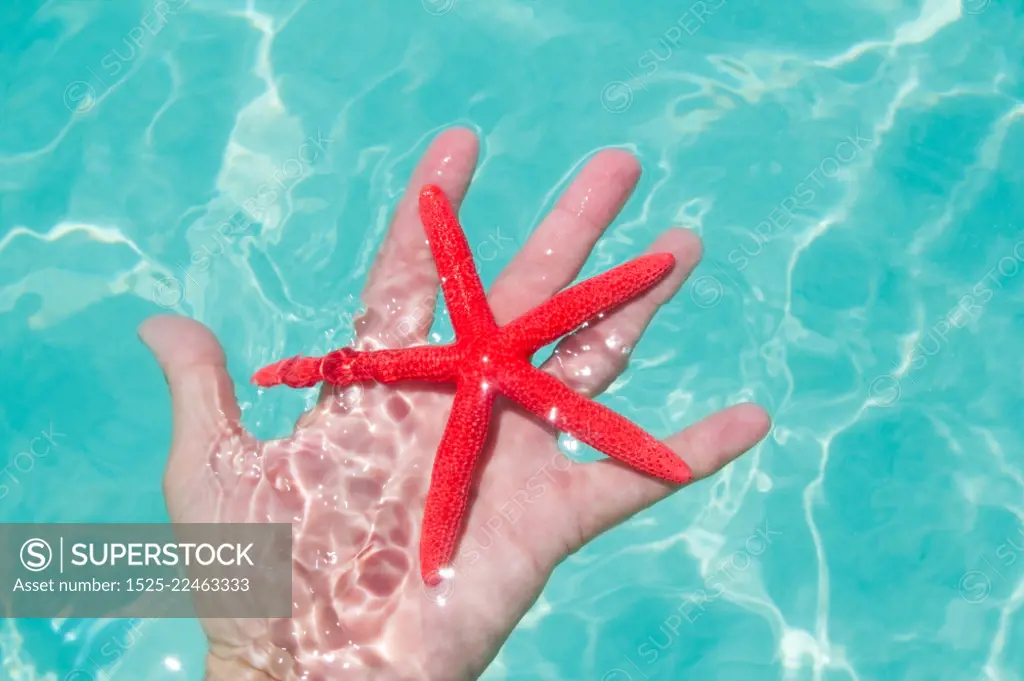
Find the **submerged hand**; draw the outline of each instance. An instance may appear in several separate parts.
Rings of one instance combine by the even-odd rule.
[[[475,679],[538,596],[555,566],[591,539],[670,493],[674,488],[611,460],[573,464],[558,451],[556,432],[504,401],[497,407],[454,566],[455,578],[432,590],[424,586],[417,564],[419,527],[433,459],[451,405],[452,391],[433,385],[407,384],[323,389],[317,408],[303,415],[291,437],[261,443],[244,431],[221,346],[204,326],[184,318],[160,317],[146,321],[139,333],[158,358],[171,388],[175,431],[164,484],[169,513],[174,522],[292,522],[294,529],[293,618],[286,620],[203,620],[210,642],[208,679],[328,680],[333,679]],[[438,280],[417,211],[417,190],[428,182],[440,186],[457,207],[465,194],[476,162],[478,143],[473,133],[458,128],[440,135],[426,152],[396,213],[363,296],[368,312],[356,323],[358,345],[364,349],[425,344],[432,323]],[[592,159],[492,287],[487,298],[500,325],[541,303],[574,280],[598,238],[631,194],[640,173],[636,161],[625,152],[608,151]],[[646,294],[563,341],[543,368],[588,397],[601,393],[624,368],[626,357],[618,348],[635,346],[655,311],[675,293],[701,256],[698,238],[686,230],[670,230],[657,239],[651,250],[674,253],[678,264],[669,276]],[[755,405],[740,405],[718,413],[665,441],[701,478],[712,473],[759,441],[768,430],[768,416]]]

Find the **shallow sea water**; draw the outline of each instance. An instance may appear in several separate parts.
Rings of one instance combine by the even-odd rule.
[[[763,444],[718,476],[670,499],[603,537],[564,564],[485,676],[489,679],[964,679],[1024,680],[1024,479],[1021,429],[1024,313],[1024,102],[1024,16],[1019,4],[992,0],[746,1],[626,3],[453,0],[363,3],[327,2],[8,0],[0,10],[0,463],[5,464],[2,521],[164,521],[160,479],[170,435],[169,402],[160,371],[134,334],[143,318],[170,309],[210,325],[226,348],[247,425],[260,437],[283,435],[312,398],[306,391],[259,393],[246,378],[270,358],[345,344],[361,283],[412,166],[437,130],[460,123],[482,137],[480,170],[461,214],[485,282],[493,280],[579,165],[600,148],[623,147],[639,155],[645,172],[634,198],[598,246],[582,276],[590,276],[637,253],[670,224],[692,228],[704,238],[705,260],[636,348],[631,369],[602,400],[662,437],[730,403],[754,399],[768,408],[776,425]],[[0,678],[22,681],[199,680],[205,639],[193,621],[152,620],[125,646],[127,622],[114,620],[2,620]],[[219,240],[214,230],[266,186],[275,187],[270,218]],[[55,443],[45,455],[17,458],[43,430]]]

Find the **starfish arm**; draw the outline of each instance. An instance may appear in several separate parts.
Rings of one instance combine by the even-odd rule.
[[[432,185],[426,185],[420,195],[420,212],[440,280],[441,286],[454,329],[458,337],[470,337],[479,332],[496,328],[496,324],[487,302],[485,292],[476,270],[468,242],[449,201],[441,189]]]
[[[457,390],[446,428],[436,454],[424,510],[420,543],[421,574],[425,583],[433,587],[441,580],[440,570],[450,566],[468,505],[474,469],[486,439],[494,396],[493,392],[462,384]]]
[[[693,474],[688,465],[665,445],[632,422],[602,405],[578,394],[549,374],[525,363],[512,367],[501,384],[502,392],[557,429],[573,436],[609,456],[650,475],[677,484],[684,484],[692,480]]]
[[[670,253],[660,253],[640,257],[562,291],[535,308],[512,321],[502,329],[503,336],[509,339],[515,351],[531,353],[578,328],[584,323],[646,291],[659,282],[674,266],[675,259]]]
[[[262,387],[285,385],[295,388],[311,387],[322,381],[336,385],[343,386],[359,382],[393,383],[408,380],[442,382],[454,380],[455,372],[451,346],[432,346],[426,345],[397,350],[385,350],[361,352],[346,348],[339,349],[321,357],[295,357],[283,360],[265,367],[254,374],[252,382]]]

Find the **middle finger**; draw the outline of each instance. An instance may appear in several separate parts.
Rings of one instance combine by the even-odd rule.
[[[640,176],[640,167],[634,156],[622,150],[607,150],[596,155],[584,168],[494,283],[488,297],[497,322],[504,324],[545,301],[572,282],[580,272],[595,243],[618,214],[633,191]]]

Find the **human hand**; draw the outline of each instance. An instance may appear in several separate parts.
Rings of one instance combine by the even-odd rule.
[[[556,432],[505,401],[498,402],[454,569],[457,577],[434,591],[424,586],[417,565],[418,533],[433,460],[454,392],[436,385],[410,384],[323,388],[317,407],[301,417],[291,437],[259,443],[244,430],[221,347],[207,328],[186,318],[159,317],[146,321],[139,333],[161,363],[170,388],[174,413],[173,440],[163,486],[173,522],[291,522],[294,528],[293,618],[284,620],[203,620],[210,642],[207,679],[276,680],[376,679],[468,680],[477,678],[540,593],[555,566],[593,538],[677,489],[610,460],[574,465],[559,452]],[[471,132],[457,128],[441,134],[428,149],[400,203],[363,295],[368,311],[355,323],[359,349],[425,344],[432,322],[438,279],[416,208],[419,187],[438,184],[458,209],[476,164],[478,142]],[[605,151],[590,161],[492,287],[487,297],[498,323],[505,324],[574,281],[594,244],[631,194],[640,173],[636,160],[623,151]],[[634,347],[658,307],[670,299],[701,257],[699,238],[686,230],[669,230],[650,249],[675,255],[676,268],[652,290],[561,342],[543,368],[587,397],[599,394],[623,371],[627,357],[620,348]],[[715,414],[665,441],[702,479],[760,441],[769,427],[767,414],[755,405],[738,405]],[[473,540],[474,531],[490,527],[487,546]],[[509,521],[506,510],[514,500],[519,517]]]

